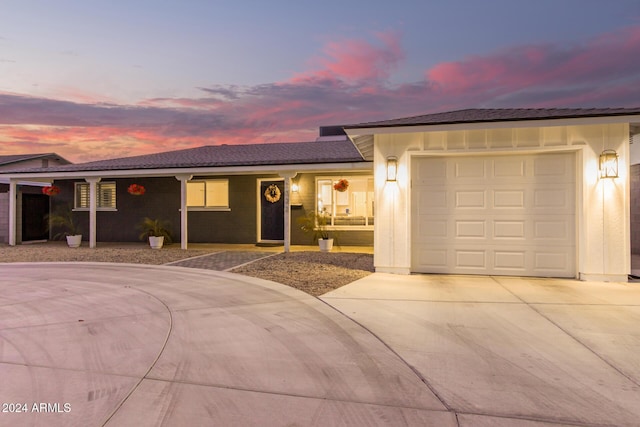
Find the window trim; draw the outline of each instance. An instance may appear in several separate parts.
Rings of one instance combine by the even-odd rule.
[[[369,224],[369,215],[364,215],[365,225],[333,225],[336,218],[333,211],[333,207],[336,205],[335,194],[333,194],[338,192],[332,188],[331,191],[332,202],[331,225],[326,226],[327,230],[346,231],[370,231],[374,229],[375,221],[375,211],[373,208],[371,217],[373,220],[373,224]],[[336,176],[330,175],[332,176],[316,176],[315,179],[315,189],[314,187],[315,205],[314,209],[317,213],[318,209],[319,192],[318,185],[320,181],[331,181],[332,185],[341,179],[346,179],[350,181],[356,179],[360,179],[371,180],[373,183],[374,175],[344,175]],[[366,203],[369,204],[369,198],[367,193]],[[375,199],[370,201],[374,203]],[[371,197],[375,197],[375,194]]]
[[[95,211],[117,211],[117,185],[116,181],[105,181],[96,183],[96,191],[98,192],[96,201],[100,201],[99,192],[102,190],[101,186],[105,184],[113,184],[113,194],[114,206],[97,206]],[[83,206],[77,206],[78,197],[77,194],[79,186],[86,186],[90,188],[90,183],[84,182],[74,182],[74,206],[72,211],[76,211],[80,212],[85,211],[90,211],[90,206],[85,207]]]
[[[189,205],[188,202],[188,196],[187,196],[187,200],[186,207],[188,211],[215,211],[222,212],[231,211],[230,205],[230,201],[229,178],[221,178],[209,179],[203,178],[205,179],[199,179],[191,180],[187,181],[187,184],[192,183],[204,183],[205,187],[204,192],[204,205]],[[226,182],[227,188],[227,205],[213,206],[207,206],[206,203],[207,186],[207,182]],[[188,195],[188,185],[187,186],[187,195]]]

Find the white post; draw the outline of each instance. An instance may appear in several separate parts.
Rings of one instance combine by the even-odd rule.
[[[17,184],[15,180],[10,179],[9,186],[9,246],[16,246],[16,221],[17,199]]]
[[[85,178],[85,181],[89,183],[90,187],[89,191],[90,193],[89,225],[89,248],[96,248],[96,223],[97,201],[97,183],[102,179],[99,177],[92,177],[90,178]]]
[[[284,173],[280,173],[280,176],[284,178],[284,252],[286,253],[290,252],[291,242],[291,206],[290,202],[291,180],[298,174],[295,172],[286,172]]]
[[[180,193],[181,191],[180,200],[181,224],[181,249],[185,250],[188,249],[188,221],[187,198],[187,181],[192,180],[192,175],[178,175],[174,177],[180,181]]]

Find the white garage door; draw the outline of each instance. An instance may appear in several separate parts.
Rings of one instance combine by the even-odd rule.
[[[529,155],[414,158],[412,166],[412,271],[431,273],[509,275],[561,277],[575,277],[575,156],[571,153],[555,153]]]

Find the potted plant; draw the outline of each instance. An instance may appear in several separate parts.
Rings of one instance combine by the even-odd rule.
[[[70,205],[58,205],[54,212],[47,215],[45,218],[48,230],[55,228],[61,230],[52,237],[55,241],[65,236],[69,247],[76,248],[81,245],[82,235],[78,226],[74,220],[72,209]]]
[[[309,211],[307,215],[298,219],[298,221],[303,231],[311,235],[313,243],[318,242],[319,247],[322,252],[328,252],[332,250],[334,242],[337,244],[338,237],[336,231],[329,232],[330,219],[329,215],[323,212],[319,213],[315,211]]]
[[[170,222],[165,220],[154,219],[146,217],[138,224],[138,228],[142,231],[139,237],[142,240],[148,239],[149,242],[152,249],[161,249],[164,243],[171,244],[170,227]]]

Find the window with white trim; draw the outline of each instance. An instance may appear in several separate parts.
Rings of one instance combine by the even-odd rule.
[[[317,178],[316,194],[317,198],[317,212],[327,214],[331,220],[327,222],[332,226],[359,227],[372,227],[374,224],[374,204],[373,199],[374,189],[372,176],[341,176],[343,177]],[[348,184],[347,188],[343,191],[336,190],[335,187],[342,180],[346,180]]]
[[[229,209],[229,187],[228,180],[224,179],[219,180],[200,180],[187,182],[187,207],[218,209]]]
[[[97,198],[96,196],[97,208],[99,210],[111,210],[116,209],[116,182],[98,182],[96,185]],[[81,210],[90,208],[90,184],[80,182],[75,184],[74,208]]]

